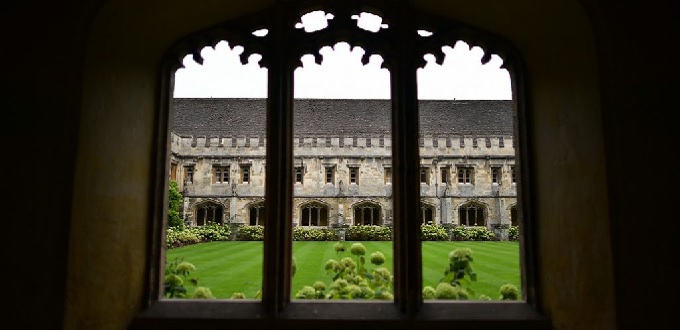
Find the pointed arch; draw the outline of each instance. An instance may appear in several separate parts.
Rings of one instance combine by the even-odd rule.
[[[223,204],[215,200],[210,199],[198,202],[193,206],[194,222],[196,226],[202,226],[206,225],[210,223],[214,223],[223,224],[224,212],[225,208]]]
[[[329,220],[329,208],[328,204],[319,200],[307,200],[309,201],[302,202],[299,207],[300,213],[299,226],[329,226],[328,218]]]
[[[420,202],[419,222],[422,224],[431,224],[435,223],[436,212],[436,208],[433,204],[423,201]]]
[[[488,215],[488,206],[481,202],[474,200],[470,200],[465,202],[458,206],[458,215],[459,225],[464,226],[486,226]]]
[[[354,225],[383,225],[382,212],[382,207],[379,203],[374,201],[367,200],[355,203],[352,207],[353,221]]]
[[[265,204],[264,200],[258,200],[250,203],[245,206],[245,208],[247,211],[247,223],[252,226],[255,225],[265,225]]]
[[[507,209],[509,213],[509,217],[511,226],[518,226],[518,218],[517,207],[517,203],[514,203],[509,206],[508,207]]]

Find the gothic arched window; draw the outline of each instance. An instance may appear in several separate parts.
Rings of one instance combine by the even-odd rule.
[[[250,226],[257,225],[265,225],[265,211],[264,213],[265,205],[264,201],[251,204],[248,208],[248,217]]]
[[[353,207],[354,211],[354,225],[382,225],[381,208],[379,204],[371,202],[363,202],[358,204]]]
[[[301,206],[300,226],[328,226],[328,207],[322,204],[315,202],[311,202]]]
[[[421,203],[420,207],[419,220],[420,223],[429,224],[433,224],[435,221],[435,207],[429,204],[425,203]]]
[[[453,304],[425,303],[422,296],[422,253],[419,217],[426,218],[420,206],[419,108],[416,71],[426,65],[425,54],[432,54],[439,65],[445,57],[441,47],[463,41],[483,50],[482,63],[489,62],[492,52],[500,56],[513,79],[513,92],[520,97],[513,106],[516,121],[514,133],[521,145],[517,149],[517,164],[528,159],[520,148],[527,145],[525,102],[522,98],[525,81],[521,62],[510,44],[495,36],[450,19],[428,14],[412,7],[408,1],[277,1],[269,10],[227,21],[182,40],[168,50],[165,86],[172,87],[171,73],[182,65],[176,61],[189,53],[201,64],[201,49],[223,40],[242,46],[241,61],[245,62],[251,55],[261,54],[260,66],[267,68],[265,188],[266,195],[263,203],[249,206],[249,224],[265,224],[261,300],[254,302],[224,303],[193,305],[191,310],[213,309],[215,313],[229,319],[265,320],[261,324],[280,318],[309,320],[318,309],[321,316],[327,307],[330,315],[350,319],[348,324],[359,325],[367,319],[386,318],[386,327],[398,327],[404,319],[420,326],[443,324],[429,321],[456,319],[491,327],[498,318],[490,317],[492,303],[468,304],[464,302]],[[294,74],[302,56],[310,54],[320,63],[323,57],[318,50],[341,41],[366,50],[361,62],[365,63],[376,53],[384,59],[382,66],[390,71],[391,188],[392,208],[385,211],[392,215],[394,292],[393,301],[372,304],[349,302],[341,305],[311,303],[301,304],[291,302],[292,269],[293,265],[292,242],[294,187],[294,122]],[[352,207],[353,224],[382,225],[382,207],[376,202],[359,202]],[[530,290],[522,304],[503,304],[504,317],[522,320],[536,318],[534,292]],[[467,204],[459,209],[459,219],[465,219],[465,225],[485,225],[486,210],[483,205]],[[327,14],[327,27],[311,31],[300,29],[303,14],[318,10]],[[359,26],[355,18],[365,12],[380,15],[383,22],[374,28]],[[463,183],[474,183],[474,170],[461,173],[451,172],[447,181],[459,180]],[[536,274],[522,273],[523,287],[536,288]],[[163,108],[160,117],[165,121],[171,110],[165,99],[161,101]],[[518,183],[527,181],[521,175],[529,171],[518,166]],[[348,169],[346,179],[359,183],[359,171],[354,178]],[[149,284],[156,293],[161,292],[161,282]],[[531,258],[533,254],[529,245],[522,253]],[[149,276],[150,281],[160,281],[161,276]],[[173,304],[166,304],[176,311],[182,309]],[[523,215],[524,226],[532,220]],[[154,275],[162,273],[162,269],[155,269]],[[250,178],[243,177],[241,182],[249,182]],[[334,322],[334,316],[324,321]]]
[[[458,207],[459,221],[460,226],[486,226],[486,208],[484,205],[474,202],[468,202]]]
[[[211,202],[206,202],[196,206],[196,226],[202,226],[206,225],[210,223],[216,223],[223,224],[223,207],[217,203]]]

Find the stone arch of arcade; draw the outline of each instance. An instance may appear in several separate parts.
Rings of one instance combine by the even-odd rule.
[[[459,225],[464,226],[486,226],[488,215],[488,206],[481,202],[474,200],[468,200],[457,207]]]
[[[222,203],[216,200],[210,199],[206,200],[203,200],[193,205],[193,223],[197,226],[202,226],[206,225],[210,223],[216,223],[221,224],[224,222],[224,218],[225,210],[229,208]]]
[[[383,225],[382,212],[382,206],[377,202],[369,200],[364,200],[356,203],[352,205],[353,225]]]
[[[248,203],[244,208],[246,210],[247,218],[247,224],[252,225],[265,225],[265,201],[262,199]]]
[[[319,200],[307,200],[300,203],[298,207],[299,215],[299,222],[298,222],[300,226],[329,226],[329,210],[330,208],[328,204]]]
[[[433,224],[435,223],[436,213],[436,207],[434,204],[423,201],[421,201],[420,206],[419,218],[419,222],[425,224],[429,223]]]

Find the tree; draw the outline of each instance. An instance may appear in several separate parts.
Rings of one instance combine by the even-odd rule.
[[[179,209],[182,205],[183,201],[183,197],[180,192],[178,183],[175,181],[170,181],[169,187],[168,202],[168,227],[171,227],[180,229],[184,229],[185,225],[180,215]]]

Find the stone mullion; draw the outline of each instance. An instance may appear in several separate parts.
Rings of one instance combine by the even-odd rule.
[[[294,70],[300,58],[293,51],[289,41],[293,40],[291,20],[292,14],[284,4],[278,3],[276,10],[277,14],[272,17],[268,36],[269,42],[267,52],[262,56],[268,65],[268,78],[266,159],[265,206],[265,227],[262,298],[265,310],[270,316],[275,317],[282,312],[286,305],[290,302],[292,258],[292,228],[293,178],[289,175],[278,175],[282,173],[293,173],[293,84]]]

